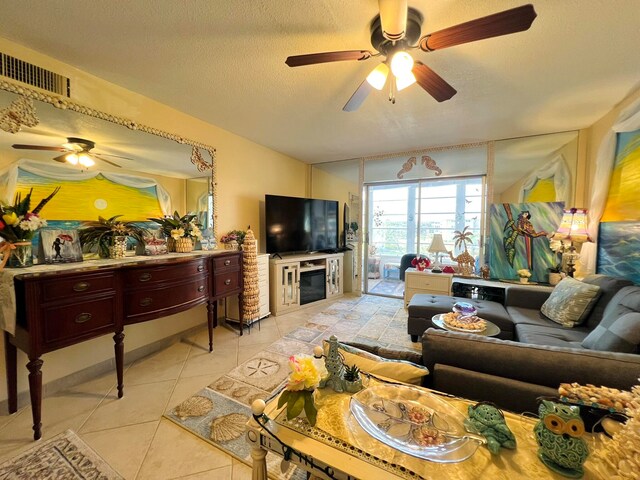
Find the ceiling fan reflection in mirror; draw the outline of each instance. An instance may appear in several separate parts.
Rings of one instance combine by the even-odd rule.
[[[121,168],[121,166],[103,157],[110,157],[121,158],[127,160],[133,160],[127,157],[93,152],[92,151],[96,144],[90,140],[74,137],[68,137],[67,142],[59,146],[26,145],[18,144],[11,145],[16,149],[38,150],[63,152],[63,154],[52,159],[62,163],[68,163],[72,165],[79,165],[83,167],[90,167],[95,165],[95,158],[116,167]]]
[[[360,61],[379,56],[384,56],[385,60],[374,68],[360,85],[343,108],[344,111],[354,111],[358,109],[373,89],[382,90],[387,82],[390,70],[392,74],[389,82],[389,100],[395,103],[396,93],[416,83],[439,102],[447,101],[457,93],[453,87],[426,65],[419,61],[415,61],[407,50],[418,49],[424,52],[430,52],[466,43],[528,30],[537,15],[532,4],[525,5],[486,16],[421,36],[421,26],[423,18],[419,11],[408,7],[407,0],[379,0],[379,15],[374,18],[371,27],[371,44],[378,53],[373,53],[368,50],[355,50],[307,54],[288,57],[285,63],[290,67],[294,67],[339,61],[355,60]]]

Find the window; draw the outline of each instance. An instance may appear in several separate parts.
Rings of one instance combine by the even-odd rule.
[[[454,249],[454,232],[463,230],[466,225],[473,234],[472,244],[466,244],[470,254],[476,258],[481,254],[480,244],[484,198],[484,176],[471,177],[427,180],[371,185],[367,186],[369,234],[369,243],[376,255],[399,258],[406,253],[418,253],[427,254],[434,233],[441,233],[448,249],[452,250],[454,256],[465,249]]]

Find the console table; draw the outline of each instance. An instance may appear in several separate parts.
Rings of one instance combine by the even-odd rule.
[[[4,331],[9,413],[17,412],[17,347],[28,355],[29,385],[33,418],[34,440],[41,438],[42,358],[43,354],[107,334],[113,334],[115,353],[118,397],[123,397],[124,326],[158,318],[181,312],[202,304],[207,304],[207,321],[209,333],[209,351],[213,350],[213,329],[217,324],[217,300],[233,295],[238,295],[241,306],[243,289],[242,251],[205,251],[186,254],[171,254],[149,257],[131,257],[119,260],[95,260],[63,265],[40,265],[25,269],[6,269],[0,272],[0,287],[3,299],[0,314],[0,325]],[[240,315],[240,335],[244,323]]]
[[[530,289],[551,292],[554,287],[546,284],[542,284],[528,283],[524,284],[516,281],[489,280],[478,277],[464,277],[454,276],[452,282],[452,295],[460,297],[475,298],[492,301],[504,304],[505,294],[505,289],[510,286],[515,286],[524,287]]]

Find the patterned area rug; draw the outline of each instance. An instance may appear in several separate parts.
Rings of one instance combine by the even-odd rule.
[[[202,439],[215,445],[240,460],[251,465],[250,448],[244,437],[245,425],[251,415],[249,406],[257,398],[267,399],[285,381],[289,374],[288,357],[293,354],[303,353],[312,354],[314,346],[321,344],[322,340],[334,335],[341,341],[368,343],[374,342],[384,347],[421,352],[421,345],[412,343],[407,332],[407,316],[402,300],[370,296],[344,298],[328,306],[326,310],[314,315],[307,324],[292,331],[173,409],[166,417],[187,429]],[[292,467],[283,474],[280,469],[281,458],[269,453],[267,459],[269,474],[276,478],[304,479],[306,474]]]
[[[117,473],[94,451],[90,448],[71,430],[67,431],[44,442],[36,444],[14,458],[0,465],[0,480],[15,480],[15,479],[28,480],[36,479],[41,480],[122,480],[121,476]]]

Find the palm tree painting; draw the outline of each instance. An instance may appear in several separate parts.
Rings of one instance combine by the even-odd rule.
[[[548,235],[555,231],[560,223],[565,202],[532,202],[519,204],[495,204],[490,207],[490,232],[489,263],[492,276],[504,279],[514,279],[518,269],[529,269],[532,273],[531,281],[548,282],[548,268],[552,266],[554,262],[553,253],[549,247]]]

